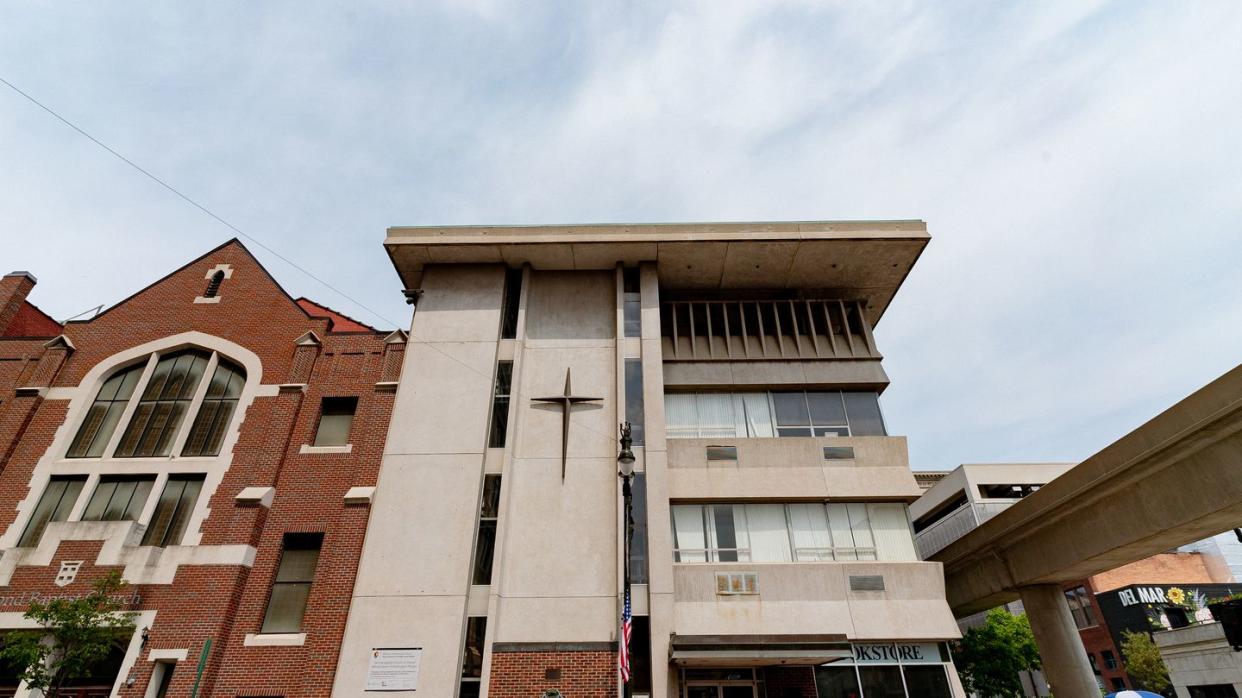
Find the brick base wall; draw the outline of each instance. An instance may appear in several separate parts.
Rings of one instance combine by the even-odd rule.
[[[492,655],[489,689],[489,698],[536,698],[549,689],[558,689],[566,696],[577,698],[617,698],[617,653],[610,651],[494,651]]]
[[[765,681],[768,698],[816,698],[817,694],[815,684],[813,667],[769,667],[762,670]]]

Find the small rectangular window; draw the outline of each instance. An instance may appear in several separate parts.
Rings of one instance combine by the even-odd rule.
[[[485,475],[480,507],[478,533],[475,545],[472,584],[479,585],[486,585],[491,583],[501,487],[501,475]]]
[[[854,449],[851,447],[823,447],[824,460],[853,460],[855,457]]]
[[[504,447],[506,443],[513,361],[499,361],[497,367],[488,444],[492,448],[499,448]]]
[[[632,501],[633,534],[631,541],[629,557],[629,568],[631,582],[637,584],[643,584],[648,583],[648,570],[647,559],[648,549],[647,504],[645,473],[635,473],[631,483]]]
[[[1104,661],[1106,668],[1111,669],[1117,668],[1117,661],[1113,652],[1109,650],[1102,650],[1101,655]]]
[[[285,533],[281,557],[273,583],[261,633],[295,633],[300,631],[308,600],[323,540],[323,533]]]
[[[640,270],[636,267],[623,268],[623,328],[625,337],[641,337],[641,305],[640,282]]]
[[[736,462],[738,458],[736,446],[706,446],[706,457],[708,461],[729,461]]]
[[[521,268],[508,268],[506,271],[504,293],[502,304],[502,312],[501,339],[514,339],[516,335],[520,305],[520,300],[523,272]]]
[[[357,406],[358,397],[326,397],[322,399],[320,417],[313,446],[343,446],[349,444],[349,436]]]
[[[155,663],[152,679],[152,683],[155,687],[154,698],[166,698],[176,666],[176,662],[169,662],[161,661]]]
[[[466,622],[461,677],[458,698],[473,697],[479,695],[484,653],[487,617],[469,617]]]
[[[53,477],[41,497],[18,543],[18,547],[32,547],[37,546],[49,521],[66,521],[85,483],[86,477],[74,477]]]
[[[204,475],[175,475],[170,476],[157,504],[155,511],[145,533],[142,545],[161,547],[180,544],[204,481]]]
[[[137,520],[142,511],[154,482],[154,476],[107,476],[101,478],[82,516],[83,521],[112,521]]]
[[[632,437],[634,446],[643,446],[645,440],[642,362],[640,359],[626,359],[624,363],[625,378],[625,405],[626,419],[632,426]]]
[[[757,572],[717,572],[716,577],[716,594],[721,595],[750,595],[759,593],[758,589]]]
[[[874,392],[843,392],[843,396],[846,413],[848,417],[850,434],[854,436],[885,436],[886,432],[878,402],[878,394]]]

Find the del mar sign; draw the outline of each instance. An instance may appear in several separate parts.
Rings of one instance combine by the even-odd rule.
[[[1169,604],[1170,602],[1166,596],[1165,589],[1160,587],[1136,587],[1119,591],[1118,596],[1124,608],[1132,605],[1141,603],[1146,604]]]

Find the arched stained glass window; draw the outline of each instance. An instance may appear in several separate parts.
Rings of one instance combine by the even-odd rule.
[[[211,456],[218,455],[226,431],[236,407],[245,380],[243,370],[229,362],[221,360],[215,370],[182,452],[182,456]]]

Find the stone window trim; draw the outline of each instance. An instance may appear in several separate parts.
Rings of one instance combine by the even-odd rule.
[[[230,264],[218,264],[208,270],[204,277],[208,282],[208,286],[203,295],[197,296],[194,300],[194,304],[216,304],[220,302],[219,288],[223,281],[231,278],[233,270]],[[221,275],[218,281],[216,280],[217,273]]]
[[[262,385],[263,363],[255,353],[234,342],[199,331],[190,331],[168,336],[129,348],[102,360],[88,370],[76,386],[59,386],[49,390],[47,399],[68,402],[64,421],[56,431],[52,442],[31,473],[30,488],[26,498],[19,502],[14,520],[0,538],[0,549],[13,548],[28,522],[51,476],[82,475],[88,478],[84,491],[92,491],[101,474],[155,473],[157,479],[156,488],[162,488],[169,474],[204,472],[207,478],[182,545],[197,546],[201,535],[198,529],[210,513],[209,503],[231,464],[233,448],[237,440],[245,413],[256,397],[274,397],[278,392],[277,385]],[[172,353],[186,348],[195,348],[218,353],[244,369],[246,377],[233,418],[226,432],[218,455],[180,458],[67,458],[66,453],[86,417],[103,383],[117,371],[141,361],[149,361],[148,355]],[[68,521],[76,521],[86,504],[86,496],[78,501],[79,510],[70,514]],[[150,512],[145,512],[139,522],[148,520]],[[0,569],[0,577],[7,576]]]
[[[181,343],[176,345],[157,349],[111,363],[107,369],[86,377],[79,386],[79,394],[71,403],[70,412],[64,424],[73,426],[67,432],[63,442],[53,446],[61,461],[148,461],[176,458],[180,460],[213,459],[219,456],[180,456],[206,397],[212,378],[223,359],[242,368],[245,373],[236,407],[225,430],[219,453],[230,450],[244,411],[256,392],[257,382],[250,372],[250,364],[258,361],[256,356],[253,362],[236,360],[236,354],[197,344]],[[176,432],[167,456],[142,456],[122,457],[115,454],[136,411],[158,363],[163,358],[187,349],[197,350],[209,354],[209,358]],[[141,372],[100,456],[69,457],[70,448],[89,416],[90,410],[104,384],[117,373],[141,365]]]
[[[244,646],[249,647],[294,646],[305,645],[307,634],[303,632],[301,633],[247,633],[244,639]]]

